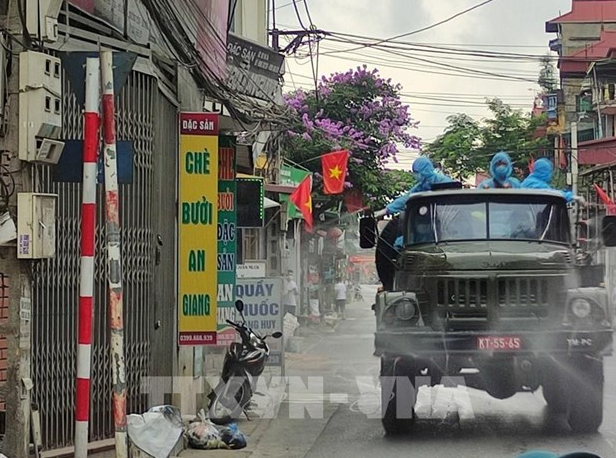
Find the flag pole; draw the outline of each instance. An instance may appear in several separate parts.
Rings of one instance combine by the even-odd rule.
[[[81,236],[80,285],[78,315],[77,378],[76,382],[74,454],[76,458],[86,458],[88,449],[90,399],[91,353],[94,301],[93,297],[96,218],[96,189],[99,136],[100,58],[86,58],[86,65],[83,158]]]
[[[110,339],[112,374],[112,400],[115,431],[116,458],[127,458],[126,386],[126,379],[124,345],[123,299],[121,244],[119,213],[119,203],[115,122],[114,80],[113,75],[113,53],[109,50],[101,51],[101,58],[103,93],[103,125],[105,174],[106,226],[108,265],[109,300],[110,325],[111,335]]]

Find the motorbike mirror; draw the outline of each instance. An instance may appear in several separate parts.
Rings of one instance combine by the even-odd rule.
[[[272,334],[272,337],[277,339],[282,337],[282,332],[277,331]]]
[[[238,299],[238,300],[235,301],[235,308],[241,313],[242,313],[244,308],[244,304],[243,301]]]

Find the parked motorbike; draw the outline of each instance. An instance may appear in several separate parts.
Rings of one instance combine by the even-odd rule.
[[[219,425],[227,424],[237,419],[243,412],[248,419],[246,408],[252,398],[258,377],[263,373],[270,351],[265,339],[269,337],[278,338],[282,337],[282,332],[275,332],[270,335],[262,336],[246,325],[246,321],[243,314],[244,305],[241,300],[237,300],[235,306],[242,319],[242,323],[237,323],[230,320],[225,320],[239,333],[242,342],[235,342],[230,345],[225,355],[220,382],[210,395],[209,417],[212,422]]]
[[[357,301],[363,301],[363,296],[361,292],[361,287],[360,285],[356,285],[355,287],[354,300]]]

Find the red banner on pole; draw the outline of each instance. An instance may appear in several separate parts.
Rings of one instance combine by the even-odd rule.
[[[596,184],[594,184],[597,194],[601,201],[606,205],[607,209],[607,214],[610,215],[616,215],[616,205],[603,189]]]
[[[343,192],[345,179],[347,172],[347,167],[349,155],[349,151],[345,150],[332,152],[322,156],[322,168],[324,192],[326,194],[339,194]]]
[[[303,217],[306,222],[307,231],[312,232],[313,225],[312,204],[311,194],[312,188],[312,175],[308,175],[290,196],[289,198],[296,206],[302,214]]]

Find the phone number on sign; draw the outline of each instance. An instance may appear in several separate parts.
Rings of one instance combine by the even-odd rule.
[[[180,334],[179,339],[182,344],[206,343],[212,343],[216,342],[216,334],[196,334],[189,333],[187,334]]]

